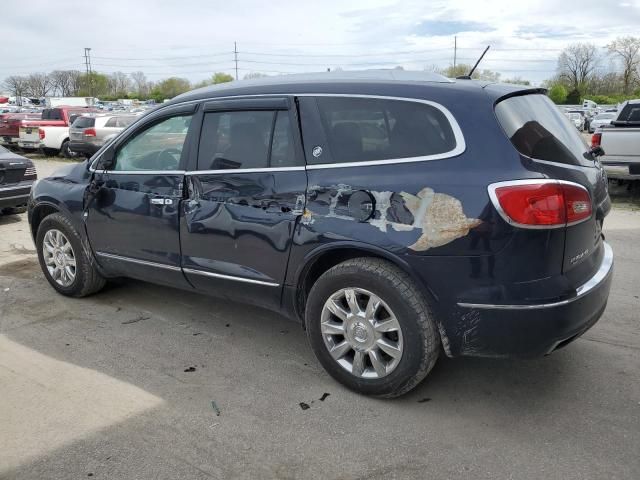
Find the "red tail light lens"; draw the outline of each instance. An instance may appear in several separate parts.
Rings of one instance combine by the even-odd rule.
[[[490,185],[489,190],[491,198],[500,214],[508,223],[525,228],[553,228],[578,223],[591,217],[592,207],[590,196],[587,190],[579,184],[549,180],[540,181],[525,181],[503,182]]]
[[[39,130],[39,139],[42,140],[45,138],[45,132],[41,127]]]
[[[601,138],[602,134],[600,133],[594,133],[592,136],[591,143],[592,147],[596,147],[601,145]]]
[[[87,128],[89,129],[85,129],[83,133],[84,133],[85,136],[95,137],[96,135],[96,130],[93,128]]]

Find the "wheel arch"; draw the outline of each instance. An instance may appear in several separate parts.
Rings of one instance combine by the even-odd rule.
[[[433,302],[436,298],[431,290],[414,271],[407,262],[397,255],[384,249],[368,244],[352,242],[333,242],[333,243],[321,246],[308,253],[305,256],[301,266],[297,270],[293,282],[297,292],[295,305],[296,315],[304,321],[304,312],[307,296],[313,285],[321,275],[334,266],[347,260],[363,257],[379,258],[388,261],[407,273],[423,292],[427,292],[426,298],[429,303]]]
[[[59,206],[51,202],[45,201],[41,201],[33,207],[31,211],[29,216],[29,220],[31,232],[32,237],[35,242],[39,226],[44,219],[48,216],[55,213],[60,213],[61,211]]]

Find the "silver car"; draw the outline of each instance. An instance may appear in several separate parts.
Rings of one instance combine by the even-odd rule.
[[[103,145],[111,140],[120,132],[136,120],[139,116],[131,115],[82,115],[75,120],[69,129],[69,149],[73,151],[89,157],[99,150]]]
[[[591,122],[589,126],[589,132],[594,133],[596,129],[606,125],[610,125],[611,121],[615,120],[617,113],[605,112],[606,113],[601,113],[596,116]]]

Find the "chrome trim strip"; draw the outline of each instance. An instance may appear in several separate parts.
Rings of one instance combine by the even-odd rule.
[[[307,169],[343,168],[348,167],[405,163],[438,160],[458,156],[466,150],[466,145],[462,131],[457,121],[451,112],[444,105],[431,101],[417,98],[375,95],[357,94],[323,93],[289,93],[278,93],[238,95],[234,95],[197,99],[169,105],[163,108],[168,108],[195,103],[201,103],[220,100],[256,98],[263,97],[332,97],[355,98],[366,98],[403,101],[426,104],[431,106],[442,112],[448,120],[454,134],[456,145],[453,150],[440,154],[396,159],[356,162],[324,164],[306,165]],[[100,159],[102,151],[92,161],[89,171],[96,172],[94,166]],[[227,170],[212,170],[207,172],[215,173],[226,172]],[[279,171],[267,167],[264,171]],[[159,107],[153,114],[160,112],[163,107]],[[241,174],[243,169],[239,169],[235,171]],[[303,167],[283,167],[287,168],[305,168]],[[133,123],[126,130],[132,127],[137,122]],[[255,171],[263,171],[261,168]]]
[[[522,305],[486,304],[482,304],[458,302],[457,305],[464,308],[483,309],[512,310],[530,310],[551,308],[569,304],[579,299],[600,285],[608,276],[612,270],[614,257],[612,249],[608,243],[603,242],[604,253],[602,262],[597,272],[586,282],[576,289],[576,296],[565,300],[551,303]]]
[[[0,191],[5,192],[3,191],[21,190],[19,189],[31,188],[33,184],[33,181],[28,183],[16,186],[6,187],[0,187]]]
[[[97,170],[99,172],[109,174],[125,174],[132,175],[130,174],[139,175],[184,175],[186,171],[182,170],[105,170]],[[96,170],[90,170],[95,172]]]
[[[233,276],[215,273],[199,270],[187,268],[183,268],[184,273],[188,273],[192,274],[212,277],[222,279],[242,282],[267,286],[273,287],[277,287],[280,285],[277,283],[269,282]]]
[[[181,267],[164,264],[143,260],[127,257],[101,252],[96,252],[96,255],[105,258],[138,264],[146,266],[167,269],[173,271],[181,271]]]
[[[568,185],[581,188],[588,193],[590,198],[591,197],[588,191],[584,186],[577,183],[563,180],[549,179],[523,179],[519,180],[515,180],[498,182],[488,185],[487,190],[492,203],[503,220],[510,225],[518,228],[538,230],[563,228],[581,223],[592,218],[594,211],[591,216],[577,222],[568,223],[557,225],[531,225],[521,224],[512,220],[506,213],[501,206],[496,194],[496,189],[502,187],[537,184],[547,184],[551,183]]]
[[[293,166],[291,167],[277,167],[269,168],[271,167],[261,168],[233,169],[222,169],[208,170],[186,171],[185,173],[186,175],[215,174],[223,174],[246,173],[278,172],[283,171],[304,171],[306,167],[302,166]]]
[[[29,194],[24,194],[20,195],[7,197],[0,197],[0,201],[10,200],[19,199],[27,199],[29,198]]]

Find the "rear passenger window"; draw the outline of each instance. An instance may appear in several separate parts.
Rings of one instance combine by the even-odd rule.
[[[75,128],[89,128],[94,127],[95,123],[95,118],[91,117],[87,117],[81,116],[77,118],[76,118],[72,125],[74,129]]]
[[[295,164],[294,145],[287,111],[230,111],[206,113],[204,118],[198,157],[198,170],[244,169],[277,167],[287,167]]]
[[[335,163],[355,162],[397,159],[428,156],[445,153],[454,150],[456,146],[456,139],[450,123],[442,111],[431,105],[410,101],[364,98],[323,97],[317,99],[321,119],[328,138],[329,146]],[[311,163],[326,163],[324,157],[312,157],[307,159]]]
[[[112,117],[105,123],[105,127],[117,127],[117,117]]]

